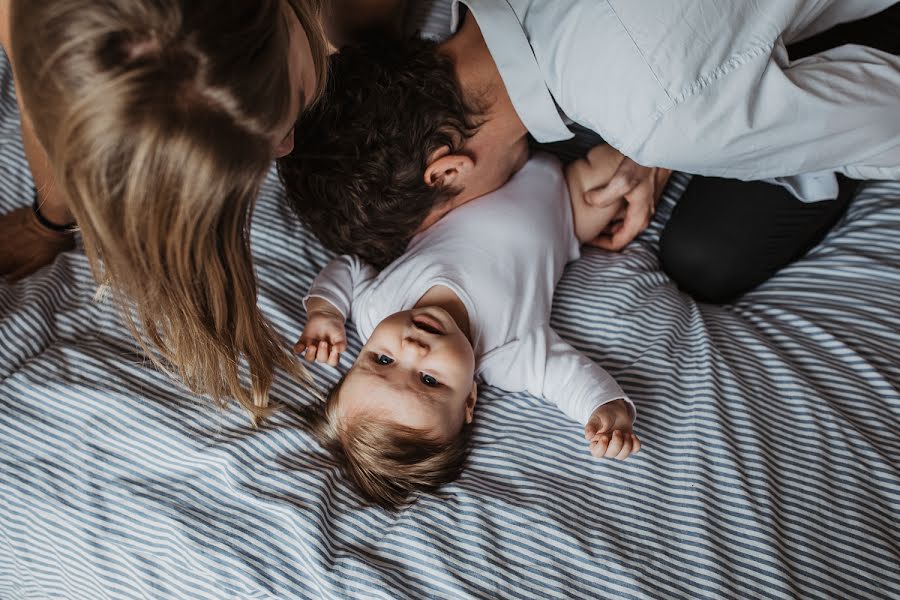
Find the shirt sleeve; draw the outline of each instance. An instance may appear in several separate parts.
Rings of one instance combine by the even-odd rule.
[[[510,391],[525,391],[554,403],[568,416],[585,426],[597,407],[621,398],[626,401],[634,418],[635,412],[633,403],[607,371],[563,340],[548,326],[535,329],[525,336],[489,352],[482,359],[479,372],[486,383]]]
[[[900,57],[862,46],[846,45],[791,62],[782,43],[772,49],[741,58],[744,62],[715,80],[702,83],[697,90],[663,114],[638,144],[622,151],[638,162],[676,169],[695,174],[756,180],[835,170],[856,178],[900,179]]]
[[[354,300],[358,297],[361,286],[375,277],[377,273],[374,268],[354,256],[342,255],[334,259],[318,274],[303,301],[305,309],[309,299],[314,297],[324,299],[333,305],[347,320],[351,319]]]

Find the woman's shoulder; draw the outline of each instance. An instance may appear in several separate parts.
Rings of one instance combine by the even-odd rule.
[[[10,0],[0,0],[0,45],[7,53],[9,52],[10,32]]]

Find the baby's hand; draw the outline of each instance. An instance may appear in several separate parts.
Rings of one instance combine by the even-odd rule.
[[[604,404],[596,409],[589,420],[585,428],[585,438],[590,441],[590,450],[592,455],[597,458],[614,458],[618,460],[623,460],[641,449],[641,442],[633,432],[633,418],[628,406],[624,400],[620,399]]]
[[[308,304],[308,318],[300,338],[294,348],[295,352],[303,355],[308,362],[323,362],[333,366],[337,366],[340,353],[346,349],[346,335],[343,315],[326,301],[313,297]],[[320,303],[313,302],[318,299]]]

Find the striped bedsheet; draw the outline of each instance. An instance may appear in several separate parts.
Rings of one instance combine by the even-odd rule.
[[[847,214],[820,246],[738,303],[721,307],[699,304],[679,292],[660,270],[655,251],[659,232],[687,179],[676,177],[651,228],[621,255],[591,251],[569,268],[559,288],[553,322],[563,336],[607,367],[636,402],[643,451],[623,463],[592,460],[577,425],[538,398],[485,389],[478,406],[471,462],[460,480],[394,514],[364,505],[289,409],[255,432],[237,410],[216,410],[149,366],[108,302],[93,300],[95,288],[84,255],[75,250],[21,283],[0,282],[0,599],[102,599],[469,598],[897,598],[900,587],[900,232],[900,183],[866,184]],[[305,321],[300,299],[328,255],[283,207],[274,176],[265,187],[254,221],[253,244],[261,287],[261,307],[288,344]],[[30,202],[31,182],[23,157],[9,69],[4,60],[0,75],[0,213]],[[289,408],[316,401],[302,386],[281,377],[272,397]],[[312,371],[322,387],[336,380],[340,371],[323,366]],[[346,370],[360,345],[355,338],[339,369]]]

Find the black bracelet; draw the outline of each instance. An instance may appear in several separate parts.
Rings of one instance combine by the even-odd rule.
[[[38,221],[44,228],[59,233],[70,233],[75,231],[76,227],[76,222],[72,222],[68,224],[61,225],[54,223],[49,220],[41,213],[39,203],[37,190],[35,189],[32,209],[35,216]]]

